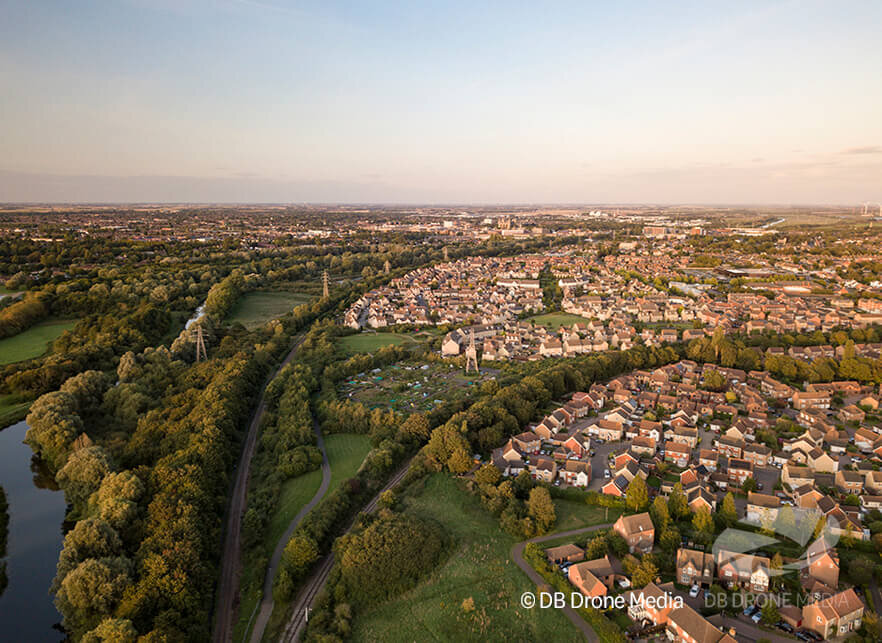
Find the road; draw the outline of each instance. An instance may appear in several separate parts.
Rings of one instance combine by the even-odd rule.
[[[538,586],[548,584],[523,558],[523,552],[527,543],[537,543],[566,537],[579,535],[588,532],[609,528],[614,523],[607,523],[578,529],[550,534],[530,539],[516,544],[512,547],[511,554],[516,564]],[[593,629],[576,610],[566,604],[562,610],[572,623],[582,632],[586,639],[592,643],[598,643],[599,639]]]
[[[307,610],[311,608],[317,596],[326,583],[333,565],[333,554],[329,553],[322,560],[318,567],[301,590],[295,600],[292,615],[283,632],[280,641],[286,643],[298,641],[307,621]],[[381,495],[399,483],[404,477],[409,469],[411,460],[409,460],[375,496],[363,509],[361,513],[372,513],[376,509]],[[345,531],[350,530],[355,522],[354,518]]]
[[[265,578],[263,588],[263,593],[254,627],[250,639],[251,643],[258,643],[262,640],[265,629],[273,610],[274,604],[272,586],[284,549],[300,522],[323,498],[329,487],[331,476],[331,471],[319,424],[313,419],[314,428],[317,438],[317,445],[323,454],[322,471],[322,483],[313,498],[304,506],[292,520],[281,538],[277,544],[270,561]]]
[[[251,461],[255,450],[258,432],[266,410],[265,395],[266,386],[293,358],[297,350],[306,337],[304,335],[297,339],[289,352],[276,371],[264,383],[245,441],[237,467],[237,473],[228,509],[215,614],[215,620],[212,640],[216,643],[229,643],[232,639],[232,623],[235,601],[238,591],[240,567],[241,533],[242,517],[246,507],[247,489],[250,473]]]

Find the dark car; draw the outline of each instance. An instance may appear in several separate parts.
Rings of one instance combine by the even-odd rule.
[[[823,641],[823,637],[815,632],[810,630],[804,630],[804,629],[797,632],[796,637],[804,641]]]
[[[779,621],[776,625],[777,628],[787,633],[793,634],[794,628],[789,624],[783,621]]]

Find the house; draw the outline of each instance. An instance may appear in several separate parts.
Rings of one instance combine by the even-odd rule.
[[[666,633],[668,640],[674,643],[736,643],[736,639],[730,635],[722,632],[705,618],[687,604],[671,611],[667,619]]]
[[[627,494],[627,489],[630,484],[630,480],[622,475],[618,475],[605,483],[601,488],[601,492],[607,495],[611,495],[615,497],[623,497]]]
[[[845,406],[837,412],[837,417],[844,422],[861,422],[865,419],[865,415],[864,411],[854,404]]]
[[[876,443],[880,438],[880,436],[874,432],[864,428],[858,428],[854,434],[854,444],[861,451],[866,453],[872,451]]]
[[[523,454],[534,454],[539,453],[541,446],[541,441],[539,437],[531,431],[527,431],[513,437],[512,440],[516,448]]]
[[[653,582],[649,582],[642,590],[632,590],[624,594],[628,608],[628,615],[635,623],[646,619],[656,626],[665,625],[673,608],[673,604],[665,600],[668,593]]]
[[[831,546],[823,536],[809,545],[805,553],[805,566],[802,570],[801,578],[803,586],[810,595],[817,595],[819,599],[825,595],[829,595],[836,591],[839,582],[840,562],[835,547]]]
[[[852,587],[835,595],[803,606],[803,627],[818,633],[825,639],[841,637],[860,628],[865,605]]]
[[[608,590],[607,586],[590,571],[591,561],[574,564],[568,568],[568,576],[570,583],[574,585],[583,595],[591,597],[605,596]]]
[[[650,437],[643,437],[638,435],[638,436],[634,438],[631,444],[631,449],[636,453],[651,456],[655,454],[656,450],[656,440]]]
[[[654,542],[655,530],[652,521],[648,512],[629,516],[621,516],[614,524],[613,529],[624,538],[628,544],[630,553],[640,552],[647,553],[651,552]]]
[[[839,462],[838,458],[834,458],[819,448],[815,448],[807,453],[807,465],[813,472],[834,473],[839,470]]]
[[[744,441],[733,438],[723,436],[716,442],[717,449],[720,454],[728,458],[741,458],[743,449],[745,445]]]
[[[755,524],[762,525],[773,521],[777,518],[778,512],[781,506],[781,499],[775,496],[761,493],[749,492],[746,507],[746,517],[747,521]]]
[[[835,486],[841,493],[858,495],[863,492],[864,476],[855,471],[838,471],[835,477]]]
[[[882,495],[882,471],[874,471],[870,470],[865,472],[865,481],[864,486],[866,491],[875,495]]]
[[[767,446],[763,444],[751,444],[744,447],[742,455],[742,458],[752,463],[756,466],[767,466],[771,460],[772,454],[772,450]]]
[[[684,548],[680,548],[677,552],[676,565],[676,573],[677,581],[684,585],[691,585],[696,584],[707,587],[713,582],[715,565],[712,554]]]
[[[532,459],[528,466],[531,475],[534,479],[552,483],[557,476],[558,465],[553,459],[541,456]]]
[[[706,467],[710,471],[715,471],[718,469],[719,455],[716,451],[708,449],[701,449],[699,452],[699,457],[698,461],[699,465]]]
[[[691,459],[691,453],[692,449],[687,445],[668,441],[665,444],[665,460],[671,462],[676,466],[681,467],[686,467]]]
[[[567,459],[559,469],[558,474],[560,478],[567,484],[571,486],[587,488],[592,478],[591,463],[586,461]]]
[[[624,573],[618,560],[605,555],[604,557],[586,562],[581,564],[580,569],[589,571],[592,574],[610,590],[614,588],[615,581],[627,578]]]
[[[738,553],[725,550],[718,550],[716,559],[717,571],[717,576],[729,590],[738,586],[756,592],[764,592],[768,590],[770,574],[770,560],[766,557],[749,554]]]
[[[561,564],[565,562],[573,563],[583,561],[585,557],[585,553],[583,549],[574,544],[567,544],[556,547],[554,547],[544,550],[549,561],[553,564]]]
[[[588,428],[588,433],[597,437],[605,441],[617,441],[622,439],[623,433],[623,423],[613,421],[606,419],[600,419],[593,425]]]
[[[687,494],[687,504],[692,512],[696,512],[702,509],[706,510],[712,514],[716,509],[717,500],[714,494],[706,488],[702,483],[688,490]]]
[[[793,465],[788,463],[783,466],[782,473],[782,482],[788,485],[793,489],[806,485],[814,486],[814,475],[808,467],[803,466]]]
[[[812,409],[830,409],[831,397],[828,392],[795,392],[792,396],[791,401],[793,408],[797,410]]]
[[[730,458],[728,463],[727,472],[729,484],[738,486],[742,486],[748,478],[753,478],[754,474],[754,464],[745,460]]]

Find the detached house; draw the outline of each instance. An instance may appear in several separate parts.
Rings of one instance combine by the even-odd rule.
[[[615,523],[613,528],[617,533],[623,537],[628,544],[630,552],[650,553],[653,547],[655,532],[654,526],[648,512],[643,513],[630,516],[621,516]]]
[[[803,606],[803,627],[818,633],[825,639],[841,637],[860,628],[865,605],[852,588],[825,599]]]
[[[676,566],[676,573],[677,581],[684,585],[691,585],[696,584],[707,587],[713,582],[715,565],[712,554],[690,549],[680,548],[677,553]]]

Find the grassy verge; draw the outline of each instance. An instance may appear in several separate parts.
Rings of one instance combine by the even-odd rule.
[[[494,640],[534,640],[579,641],[583,638],[563,614],[555,610],[528,610],[520,608],[519,597],[524,591],[535,591],[533,584],[509,557],[515,539],[500,530],[496,519],[482,507],[479,500],[460,489],[458,482],[446,475],[436,474],[410,488],[403,499],[405,512],[441,523],[454,541],[452,553],[444,563],[415,588],[392,600],[356,614],[353,623],[353,641]],[[475,611],[463,611],[463,602],[470,597],[474,600]]]
[[[78,320],[48,320],[38,324],[11,337],[0,339],[0,365],[13,363],[37,357],[45,353],[50,343],[60,336],[63,332],[72,328]]]
[[[31,401],[21,401],[17,396],[11,395],[0,395],[0,428],[4,428],[10,425],[18,422],[24,419],[27,414]]]

